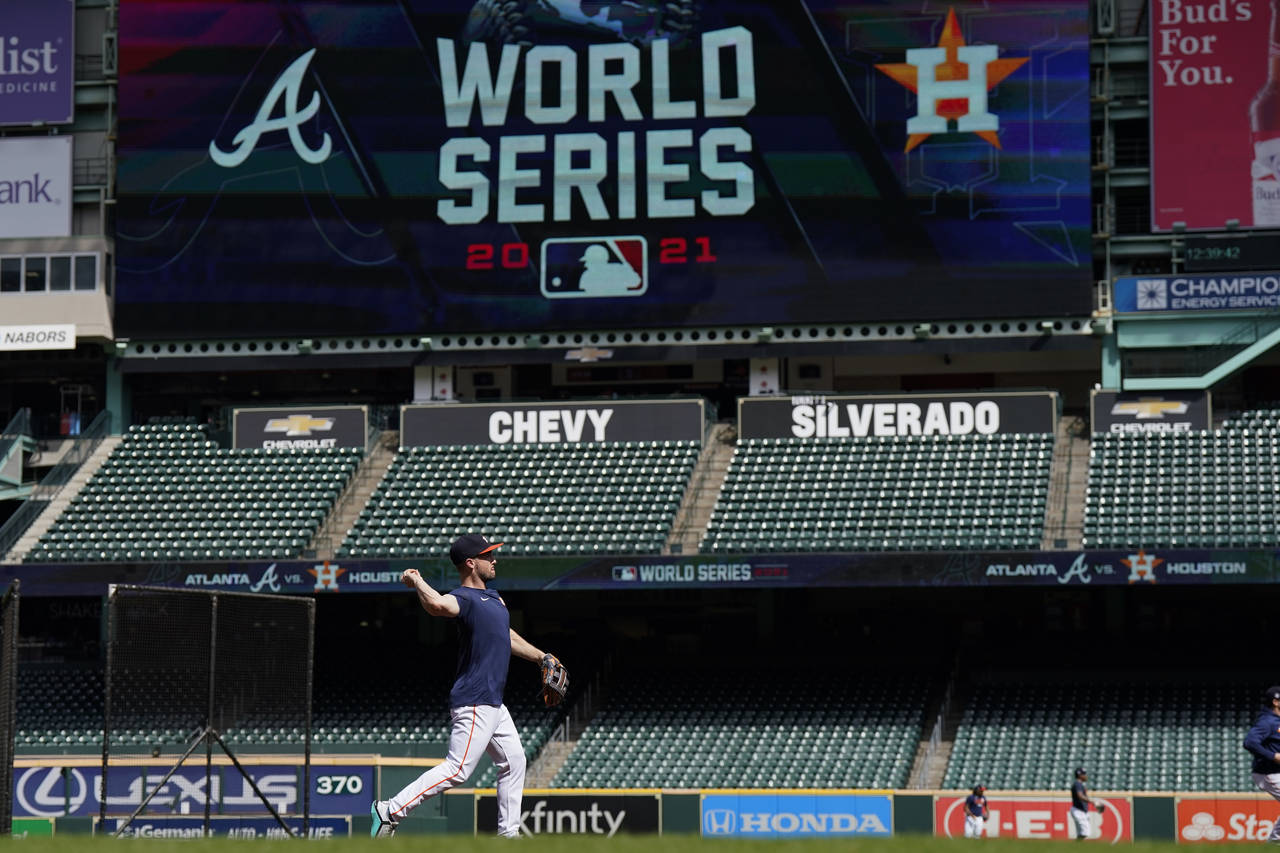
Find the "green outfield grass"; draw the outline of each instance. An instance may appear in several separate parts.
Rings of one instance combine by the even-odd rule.
[[[407,853],[411,851],[446,851],[450,853],[510,853],[513,843],[521,853],[591,853],[595,850],[622,853],[706,853],[746,847],[755,853],[835,853],[959,853],[976,845],[993,845],[1004,853],[1042,851],[1046,845],[1061,846],[1077,843],[999,839],[972,841],[915,836],[864,840],[827,839],[774,841],[764,840],[705,839],[695,836],[621,836],[610,839],[591,836],[561,835],[521,839],[517,842],[501,839],[438,835],[415,835],[377,841],[364,837],[310,843],[322,846],[340,846],[345,853]],[[297,841],[193,840],[114,840],[66,834],[61,837],[25,840],[19,843],[26,853],[71,853],[86,848],[108,850],[122,846],[137,850],[199,853],[206,851],[299,849]],[[1116,849],[1141,853],[1172,853],[1178,846],[1172,843],[1118,844]]]

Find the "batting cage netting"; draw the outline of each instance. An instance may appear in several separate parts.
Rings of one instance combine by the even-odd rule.
[[[0,600],[0,836],[7,836],[12,834],[13,793],[12,788],[16,725],[17,659],[19,624],[20,582],[14,579]]]
[[[121,835],[139,815],[189,815],[193,806],[203,810],[203,833],[209,834],[214,815],[270,814],[288,834],[308,834],[310,815],[310,754],[315,601],[308,598],[116,585],[108,595],[100,831]],[[273,753],[299,753],[300,777],[295,785],[282,784],[278,772],[267,787],[239,761],[232,748],[236,743],[268,743]],[[181,743],[186,749],[163,778],[115,779],[128,771],[109,768],[112,752],[137,754],[165,742]],[[182,796],[157,796],[172,780],[185,792]],[[215,744],[227,758],[214,763]],[[194,776],[188,764],[200,767]]]

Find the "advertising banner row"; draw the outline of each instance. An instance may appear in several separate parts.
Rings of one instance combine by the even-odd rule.
[[[811,439],[1052,433],[1056,429],[1058,394],[1047,392],[991,392],[979,394],[842,395],[738,398],[739,436],[746,439],[773,438]],[[629,441],[702,440],[706,407],[701,399],[676,400],[483,404],[438,403],[401,406],[401,446],[607,443]],[[301,449],[366,446],[368,410],[361,405],[285,409],[235,408],[233,415],[233,446],[237,448]],[[1176,432],[1211,428],[1210,392],[1127,393],[1095,390],[1092,394],[1093,432]]]
[[[980,317],[1083,316],[1091,309],[1088,10],[1086,0],[1011,0],[922,5],[914,0],[854,5],[833,0],[605,4],[585,12],[574,2],[495,4],[467,1],[297,0],[283,19],[272,5],[225,0],[167,5],[161,16],[147,0],[122,0],[120,11],[116,331],[131,338],[232,335],[498,333],[567,329]]]
[[[599,835],[680,833],[733,838],[878,837],[916,833],[958,838],[964,835],[964,793],[874,790],[739,790],[577,789],[561,791],[525,790],[520,817],[521,835]],[[98,827],[100,770],[92,758],[45,764],[25,761],[13,773],[15,833],[48,834],[63,820],[92,821],[96,831],[114,832],[123,816],[134,811],[145,793],[160,785],[157,796],[127,831],[130,837],[176,838],[200,836],[207,791],[202,767],[183,767],[166,782],[167,762],[141,760],[112,765],[107,786],[108,823]],[[1111,844],[1141,840],[1174,840],[1186,844],[1265,841],[1280,813],[1280,803],[1263,794],[1186,794],[1102,793],[1091,798],[1102,807],[1091,813],[1088,841]],[[370,764],[312,765],[310,836],[346,837],[364,817],[377,791],[378,756]],[[992,838],[1065,840],[1077,837],[1067,794],[989,792],[983,835]],[[211,799],[214,835],[244,838],[284,837],[284,830],[266,814],[247,784],[231,768],[221,767],[215,775]],[[301,766],[247,764],[247,769],[293,830],[300,829]],[[448,831],[493,835],[497,827],[496,793],[491,789],[451,791],[442,807],[445,813],[463,809]]]
[[[1021,587],[1270,584],[1280,582],[1280,554],[1270,550],[1140,549],[1129,551],[1050,551],[920,552],[625,556],[506,557],[495,587],[504,590],[627,590],[714,587],[767,588],[804,587]],[[315,594],[403,591],[400,576],[406,568],[417,568],[431,583],[447,585],[456,581],[456,572],[443,553],[418,559],[317,561],[311,560],[193,563],[39,564],[38,571],[27,565],[0,565],[0,585],[20,578],[25,596],[98,596],[112,583],[149,584],[182,588],[255,592]]]

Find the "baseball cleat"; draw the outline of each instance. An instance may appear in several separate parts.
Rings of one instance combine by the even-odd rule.
[[[391,819],[388,806],[385,802],[373,801],[370,811],[372,820],[370,833],[372,838],[386,838],[394,835],[397,823]]]

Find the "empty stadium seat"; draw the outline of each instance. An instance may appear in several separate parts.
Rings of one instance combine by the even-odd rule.
[[[299,557],[360,462],[362,451],[357,448],[299,450],[225,449],[208,440],[203,427],[189,423],[154,423],[130,427],[120,444],[26,557],[26,562],[273,559]]]
[[[617,679],[606,705],[592,719],[552,782],[552,787],[892,787],[905,785],[920,736],[928,682],[922,677],[843,673],[837,676],[771,671],[769,682],[752,681],[743,674],[649,674]]]
[[[1220,430],[1175,433],[1095,434],[1092,440],[1086,498],[1084,545],[1091,548],[1184,547],[1275,547],[1280,541],[1280,410],[1252,410],[1224,423]]]
[[[1074,767],[1083,766],[1089,771],[1091,786],[1101,790],[1252,791],[1249,757],[1240,744],[1253,719],[1251,709],[1256,701],[1257,685],[1205,680],[1198,683],[1070,682],[1039,683],[1026,680],[977,684],[962,714],[944,779],[944,788],[967,788],[980,782],[993,789],[1063,789],[1069,785]]]
[[[504,553],[512,555],[660,553],[701,448],[697,440],[613,443],[432,446],[402,448],[338,552],[339,557],[414,557],[443,554],[460,530],[479,530],[506,541]]]
[[[703,552],[755,552],[1034,549],[1040,547],[1054,440],[1052,434],[978,436],[912,436],[853,439],[759,439],[739,441],[702,544]]]

